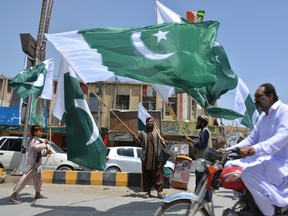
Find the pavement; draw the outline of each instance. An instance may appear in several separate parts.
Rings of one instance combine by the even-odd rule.
[[[112,186],[98,185],[57,184],[47,183],[43,183],[43,194],[49,198],[36,200],[34,198],[35,192],[33,186],[29,185],[20,192],[19,197],[22,203],[18,205],[9,205],[8,201],[15,184],[5,182],[0,185],[0,214],[4,216],[9,215],[20,215],[22,216],[39,215],[43,216],[58,215],[72,216],[77,215],[118,215],[116,216],[133,215],[153,215],[161,204],[162,200],[156,198],[156,191],[152,191],[153,198],[143,199],[144,192],[143,194],[141,187]],[[232,191],[221,189],[213,195],[215,214],[216,216],[221,215],[223,210],[233,205],[235,201],[231,199],[233,195]],[[193,173],[192,173],[189,180],[187,192],[192,192],[194,188],[195,177]],[[164,189],[164,193],[167,195],[185,191],[181,189],[170,188],[168,189]]]

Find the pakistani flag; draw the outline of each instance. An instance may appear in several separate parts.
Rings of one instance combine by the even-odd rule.
[[[48,107],[47,101],[35,96],[35,94],[32,94],[31,97],[31,103],[29,120],[28,124],[32,126],[33,125],[39,125],[43,127],[44,128],[46,128],[48,116],[48,109],[45,107]]]
[[[125,29],[121,28],[102,28],[54,34],[46,34],[47,38],[55,47],[84,82],[89,82],[104,81],[115,75],[122,76],[150,83],[156,83],[171,86],[180,87],[201,87],[206,85],[215,83],[217,79],[215,72],[217,66],[214,56],[213,47],[216,37],[219,23],[214,21],[203,22],[192,25],[187,23],[168,23],[138,28]]]
[[[67,151],[68,159],[82,166],[103,171],[105,170],[106,156],[106,148],[88,106],[74,72],[64,63],[61,67],[59,75],[55,103],[52,112],[55,117],[66,123],[67,147]]]
[[[208,114],[216,118],[222,118],[232,120],[243,116],[239,113],[232,110],[213,106],[217,100],[222,95],[228,91],[235,88],[237,85],[237,80],[238,78],[231,68],[228,58],[224,49],[216,40],[213,47],[213,52],[216,64],[215,73],[217,79],[215,83],[205,85],[199,88],[195,88],[195,86],[186,86],[181,88],[177,88],[154,84],[153,87],[159,94],[165,102],[169,101],[168,99],[171,95],[185,92],[192,96],[195,101],[202,107],[205,108]],[[158,1],[156,1],[156,5],[157,19],[158,23],[171,22],[180,23],[184,22],[188,22],[194,23],[201,22],[204,16],[203,11],[195,12],[187,12],[187,17],[188,21],[183,18],[179,15]],[[193,36],[189,39],[192,40]]]
[[[53,78],[54,63],[54,59],[50,59],[43,62],[41,62],[36,65],[32,67],[19,73],[16,77],[12,79],[9,85],[20,97],[24,99],[28,97],[29,95],[33,94],[37,94],[41,97],[40,98],[52,100],[53,90],[53,81],[52,76]]]
[[[238,122],[247,127],[251,129],[253,129],[255,124],[256,124],[259,114],[257,110],[254,102],[250,94],[250,92],[248,88],[244,82],[239,78],[238,80],[238,84],[236,89],[236,93],[234,105],[234,110],[242,114],[244,117],[237,119]]]
[[[209,85],[209,84],[203,87],[199,88],[183,88],[183,90],[190,94],[202,107],[206,107],[209,106],[214,105],[217,99],[218,99],[224,94],[228,91],[236,88],[238,82],[238,78],[237,76],[232,69],[229,62],[228,58],[224,49],[218,42],[215,42],[213,49],[215,55],[216,63],[217,61],[217,66],[215,71],[217,76],[217,82],[214,84]]]
[[[143,103],[139,103],[138,108],[138,130],[145,130],[146,128],[146,120],[149,116],[150,117],[152,116],[150,115],[142,104]]]

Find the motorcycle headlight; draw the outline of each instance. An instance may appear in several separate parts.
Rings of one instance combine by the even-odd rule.
[[[206,160],[202,158],[200,158],[196,160],[196,170],[199,172],[204,172],[205,170],[206,164]]]

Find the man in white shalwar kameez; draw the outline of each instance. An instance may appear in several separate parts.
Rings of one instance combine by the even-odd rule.
[[[262,111],[258,121],[254,129],[248,137],[238,144],[236,146],[240,147],[240,155],[245,158],[240,159],[239,164],[243,166],[243,170],[241,177],[244,183],[252,195],[257,205],[263,214],[269,216],[274,214],[275,206],[283,207],[288,205],[288,105],[282,103],[278,99],[274,86],[269,83],[265,83],[258,88],[255,93],[255,103],[258,110]]]

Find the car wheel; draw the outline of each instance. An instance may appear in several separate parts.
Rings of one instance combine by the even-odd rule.
[[[110,167],[105,171],[108,172],[121,172],[119,168],[115,167]]]
[[[74,169],[68,166],[62,166],[60,167],[56,170],[67,171],[71,171]]]

